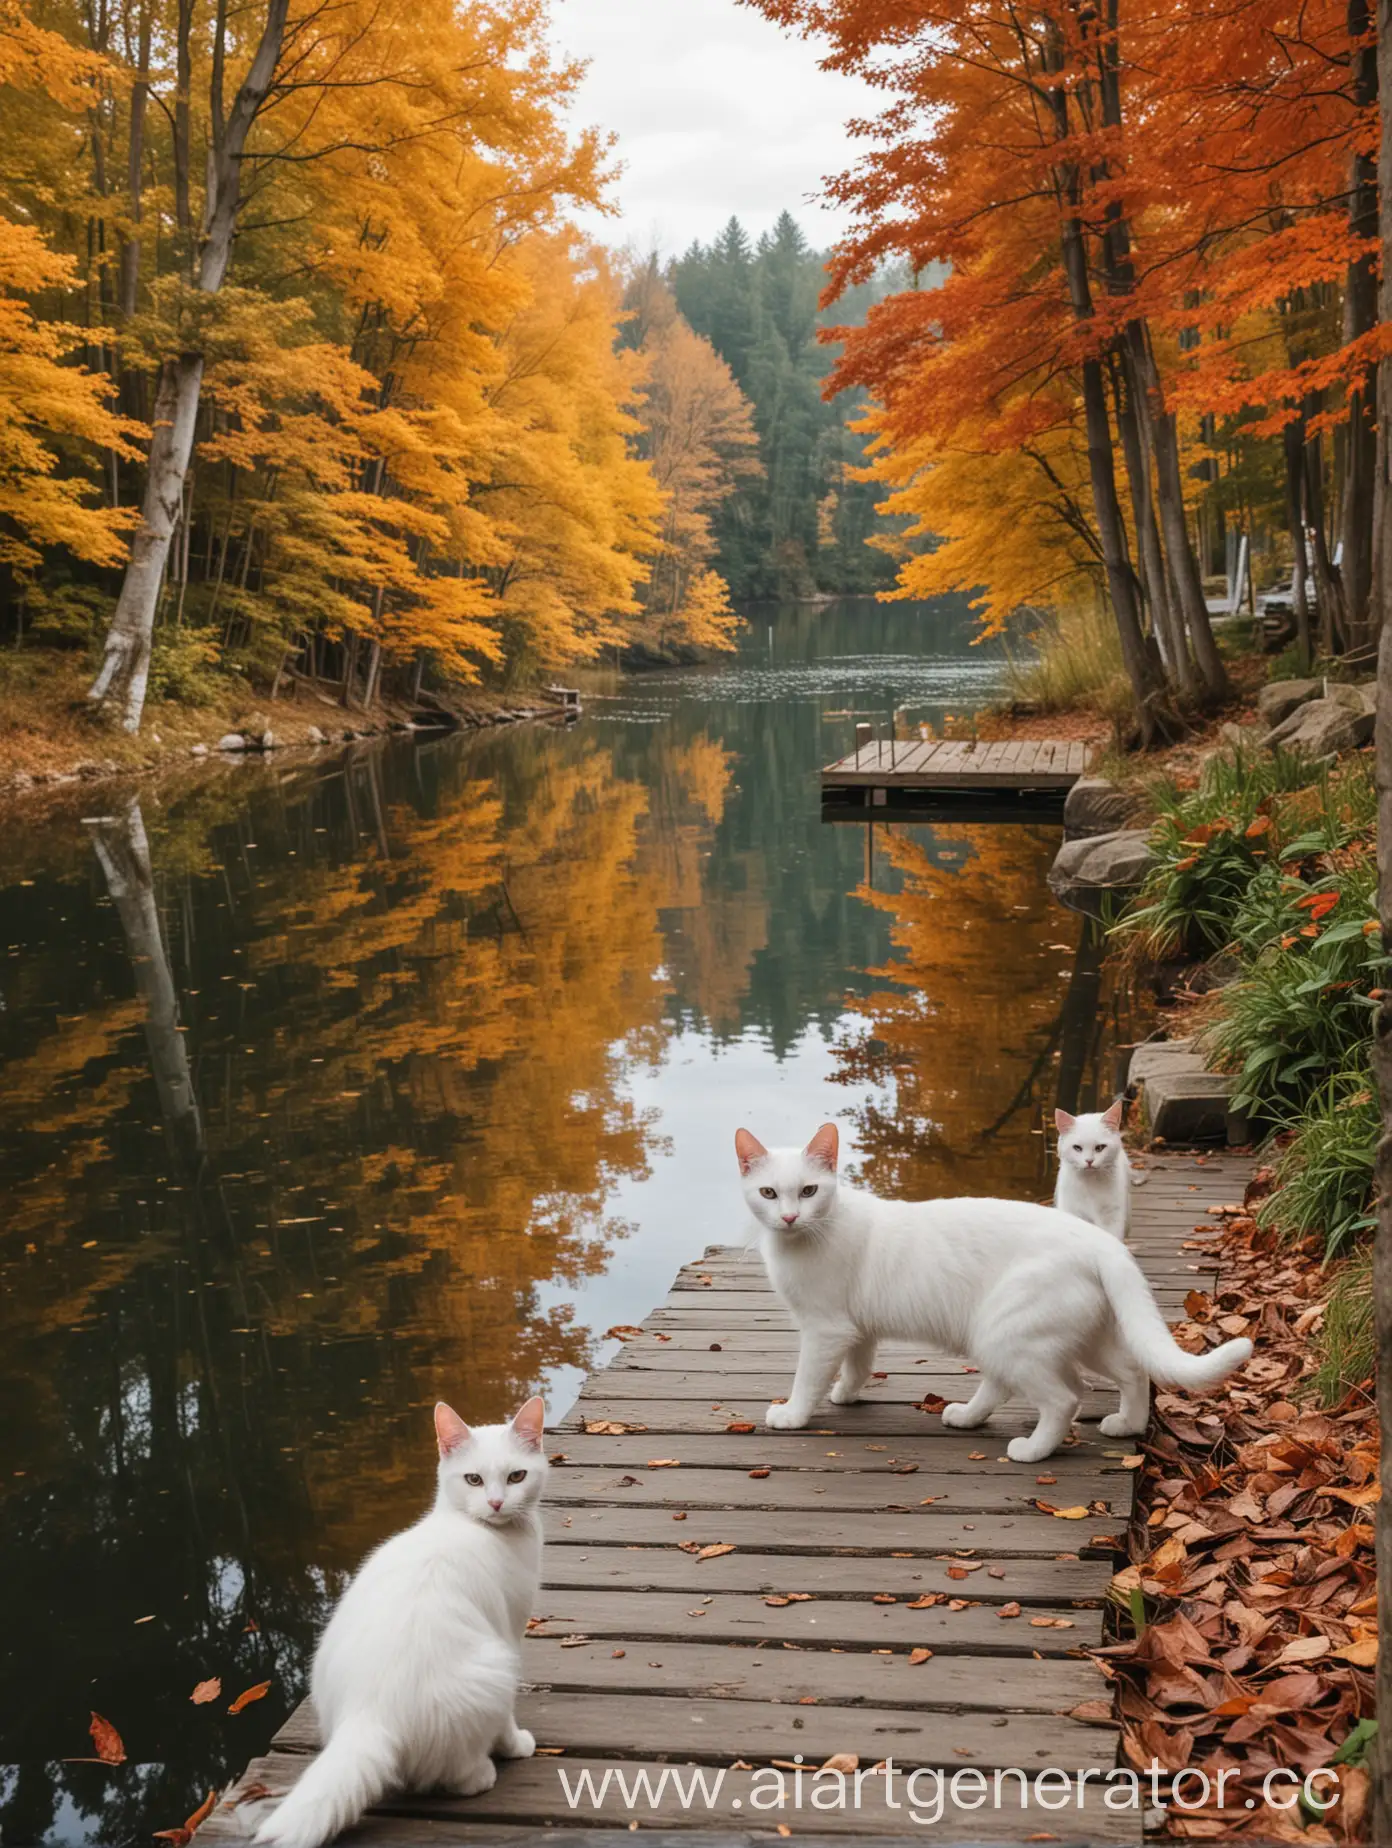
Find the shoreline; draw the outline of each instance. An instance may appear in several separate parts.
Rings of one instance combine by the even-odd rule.
[[[149,779],[200,764],[272,760],[341,748],[353,743],[392,736],[470,732],[535,722],[564,722],[566,709],[536,687],[506,692],[477,687],[424,695],[419,701],[379,700],[370,711],[346,706],[327,684],[297,677],[275,700],[230,688],[224,699],[188,705],[172,700],[148,703],[141,732],[132,737],[98,718],[85,705],[86,670],[71,658],[24,662],[30,685],[0,686],[0,809],[25,804],[35,796],[114,781]],[[421,723],[426,712],[438,716],[438,723]]]

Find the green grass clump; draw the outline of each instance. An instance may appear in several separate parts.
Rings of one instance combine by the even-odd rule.
[[[1010,698],[1048,713],[1090,707],[1115,722],[1127,720],[1133,712],[1134,701],[1123,663],[1116,623],[1108,612],[1092,604],[1080,604],[1044,618],[1025,638],[1026,646],[1007,649],[1006,687]]]
[[[1373,1310],[1372,1247],[1364,1244],[1340,1269],[1332,1285],[1318,1341],[1320,1364],[1313,1377],[1314,1388],[1323,1405],[1337,1405],[1351,1389],[1369,1380],[1374,1373],[1376,1341]]]
[[[1277,1159],[1275,1189],[1257,1208],[1257,1219],[1285,1236],[1302,1237],[1315,1232],[1323,1237],[1327,1258],[1339,1257],[1359,1242],[1374,1228],[1373,1171],[1380,1130],[1380,1112],[1369,1070],[1362,1064],[1328,1079],[1311,1100],[1291,1140]]]

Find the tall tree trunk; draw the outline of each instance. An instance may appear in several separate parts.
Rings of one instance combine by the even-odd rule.
[[[1142,748],[1151,748],[1179,729],[1169,703],[1162,671],[1144,636],[1117,493],[1111,428],[1101,359],[1093,356],[1084,360],[1081,369],[1090,483],[1097,529],[1124,664],[1135,699],[1138,734]],[[1055,168],[1054,181],[1061,220],[1063,266],[1069,302],[1076,321],[1087,324],[1095,318],[1081,213],[1081,177],[1076,162],[1063,158]],[[1040,52],[1042,68],[1055,80],[1046,94],[1056,140],[1066,144],[1070,137],[1068,89],[1059,80],[1068,58],[1059,26],[1054,21],[1046,29]]]
[[[1307,549],[1305,536],[1303,442],[1299,425],[1291,421],[1282,431],[1285,464],[1287,517],[1294,544],[1294,553],[1291,598],[1296,630],[1297,653],[1301,672],[1308,674],[1312,663],[1312,650]]]
[[[1392,1638],[1392,994],[1385,994],[1375,1024],[1375,1068],[1380,1094],[1383,1131],[1379,1146],[1376,1176],[1377,1218],[1374,1258],[1374,1316],[1377,1350],[1377,1387],[1381,1448],[1381,1496],[1377,1511],[1378,1633]],[[1392,951],[1392,402],[1392,358],[1382,358],[1377,373],[1377,436],[1371,617],[1379,638],[1376,752],[1379,799],[1379,905],[1384,949]],[[1372,1841],[1392,1843],[1392,1646],[1379,1651],[1376,1694],[1381,1726],[1373,1745]],[[1380,308],[1382,321],[1392,323],[1392,112],[1382,117],[1379,157]],[[1378,0],[1378,69],[1382,96],[1392,99],[1392,0]]]
[[[1152,501],[1147,438],[1136,395],[1134,370],[1124,349],[1113,354],[1113,386],[1117,421],[1130,488],[1142,579],[1166,670],[1184,695],[1191,698],[1198,689],[1194,668],[1183,626],[1177,622]]]
[[[122,243],[120,267],[120,311],[124,320],[129,320],[136,311],[142,250],[141,238],[144,142],[144,125],[150,90],[148,78],[151,52],[152,7],[145,3],[140,10],[137,54],[139,69],[131,94],[127,178],[131,228]]]
[[[1369,611],[1372,572],[1374,483],[1376,470],[1375,379],[1371,368],[1359,372],[1349,392],[1344,485],[1340,527],[1342,550],[1339,572],[1342,588],[1346,643],[1351,647],[1366,647],[1376,639]],[[1347,21],[1351,47],[1352,103],[1361,111],[1371,110],[1379,100],[1378,53],[1370,38],[1372,22],[1369,0],[1348,0]],[[1375,260],[1371,254],[1349,265],[1344,290],[1343,340],[1346,345],[1369,333],[1378,321],[1378,287]],[[1350,232],[1361,238],[1376,238],[1378,230],[1378,187],[1375,157],[1359,151],[1352,157],[1348,215]]]
[[[117,705],[125,731],[139,731],[147,684],[155,614],[173,532],[180,510],[196,425],[204,366],[203,354],[191,350],[164,362],[161,372],[143,506],[119,600],[108,633],[103,664],[87,696],[98,706]],[[266,18],[258,48],[224,122],[219,78],[227,19],[220,10],[215,62],[219,77],[213,87],[213,145],[208,164],[208,185],[196,286],[202,292],[217,293],[223,285],[230,260],[242,193],[241,163],[248,134],[269,93],[284,37],[289,0],[267,0]]]

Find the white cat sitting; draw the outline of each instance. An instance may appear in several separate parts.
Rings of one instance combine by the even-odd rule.
[[[1126,1239],[1130,1226],[1132,1175],[1121,1136],[1123,1100],[1118,1098],[1105,1112],[1073,1115],[1059,1108],[1055,1112],[1058,1141],[1059,1170],[1054,1197],[1055,1208],[1079,1217],[1120,1239]]]
[[[747,1202],[762,1231],[761,1247],[769,1275],[801,1330],[799,1356],[788,1402],[769,1406],[765,1424],[776,1429],[803,1427],[827,1392],[837,1404],[855,1403],[873,1368],[877,1341],[888,1338],[928,1342],[973,1361],[981,1375],[972,1400],[944,1408],[943,1422],[957,1429],[977,1426],[1010,1397],[1026,1398],[1038,1409],[1035,1430],[1008,1443],[1011,1459],[1028,1464],[1049,1456],[1065,1438],[1079,1407],[1085,1371],[1103,1375],[1120,1387],[1120,1408],[1100,1423],[1104,1436],[1140,1434],[1148,1422],[1150,1381],[1195,1388],[1219,1382],[1250,1356],[1253,1344],[1242,1337],[1195,1356],[1175,1344],[1132,1254],[1112,1236],[1054,1208],[991,1198],[955,1198],[913,1203],[886,1202],[837,1184],[837,1128],[826,1123],[804,1149],[767,1149],[745,1130],[736,1131],[736,1149]]]
[[[491,1755],[520,1759],[534,1753],[534,1738],[514,1722],[521,1644],[539,1583],[542,1545],[539,1504],[548,1468],[542,1449],[544,1402],[532,1397],[508,1424],[470,1428],[443,1402],[434,1409],[439,1461],[436,1504],[418,1523],[391,1538],[366,1559],[332,1615],[317,1648],[310,1683],[325,1746],[291,1791],[261,1825],[254,1841],[283,1848],[320,1848],[389,1791],[441,1789],[467,1797],[490,1789],[497,1778]]]

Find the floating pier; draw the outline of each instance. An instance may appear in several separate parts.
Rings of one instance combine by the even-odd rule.
[[[989,818],[1009,809],[1057,811],[1075,782],[1086,773],[1093,747],[1081,741],[1048,740],[944,741],[899,740],[862,737],[854,752],[824,767],[820,774],[824,819],[887,819],[884,810],[911,817],[915,811],[956,815],[965,820]]]
[[[392,1796],[345,1839],[364,1848],[599,1842],[594,1830],[706,1836],[713,1843],[923,1838],[901,1805],[911,1770],[1003,1772],[1089,1774],[1083,1807],[1020,1807],[1013,1774],[1002,1805],[946,1811],[932,1833],[946,1840],[1142,1843],[1142,1810],[1103,1806],[1104,1776],[1118,1762],[1108,1683],[1084,1651],[1103,1642],[1106,1589],[1124,1558],[1140,1439],[1102,1439],[1096,1427],[1043,1464],[1010,1463],[1005,1441],[1034,1422],[1026,1406],[1006,1407],[979,1431],[947,1431],[928,1403],[970,1397],[974,1384],[958,1357],[900,1344],[884,1347],[864,1404],[824,1408],[805,1432],[767,1432],[761,1419],[769,1399],[788,1392],[797,1336],[754,1253],[720,1246],[681,1270],[668,1296],[585,1383],[575,1408],[552,1430],[544,1587],[523,1653],[528,1684],[518,1720],[537,1734],[537,1757],[500,1765],[495,1789],[478,1797]],[[1245,1157],[1152,1157],[1134,1197],[1131,1243],[1169,1319],[1180,1320],[1187,1291],[1212,1288],[1216,1265],[1201,1241],[1217,1228],[1206,1207],[1239,1200],[1253,1165]],[[197,1832],[200,1844],[246,1842],[254,1828],[256,1798],[287,1791],[317,1748],[315,1717],[306,1701]],[[866,1776],[858,1807],[814,1808],[811,1772],[835,1755],[865,1770],[892,1758],[898,1780]],[[782,1807],[755,1809],[780,1770],[787,1790]],[[691,1797],[697,1767],[718,1787],[714,1801]],[[1115,1402],[1093,1393],[1083,1409],[1093,1419]]]

